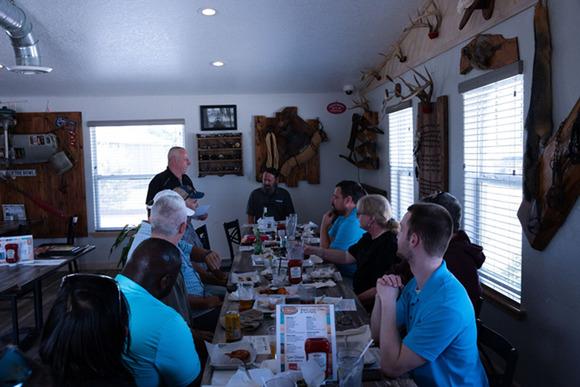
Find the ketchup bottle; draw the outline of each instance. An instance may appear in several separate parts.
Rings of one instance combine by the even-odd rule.
[[[293,284],[299,284],[302,280],[302,259],[289,259],[288,262],[288,278],[290,283]]]
[[[325,378],[328,378],[332,373],[332,363],[331,348],[329,340],[326,338],[308,338],[305,342],[305,346],[306,360],[309,360],[311,358],[315,360],[325,372]]]

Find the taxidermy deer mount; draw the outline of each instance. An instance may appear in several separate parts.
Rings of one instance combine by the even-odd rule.
[[[425,4],[422,13],[418,10],[417,15],[414,19],[409,18],[411,25],[404,29],[404,34],[413,29],[418,28],[429,28],[428,39],[436,39],[439,35],[439,30],[442,20],[442,16],[440,11],[434,1],[432,0]],[[432,24],[431,22],[434,17],[436,23]]]
[[[415,97],[419,98],[422,104],[422,109],[425,114],[429,114],[431,111],[431,99],[433,91],[433,81],[428,70],[425,66],[426,77],[414,69],[411,70],[416,74],[414,76],[415,84],[405,81],[402,77],[398,77],[405,86],[409,89],[410,93],[407,95],[402,94],[402,87],[400,83],[396,83],[388,74],[386,77],[395,86],[393,90],[385,89],[386,98],[383,101],[383,112],[387,107],[389,102],[395,98],[400,98],[400,101],[395,106],[396,106]]]
[[[465,26],[469,20],[474,11],[481,8],[484,20],[489,20],[493,14],[494,6],[494,0],[459,0],[458,7],[458,12],[461,13],[463,12],[463,16],[460,22],[459,29],[462,30]]]

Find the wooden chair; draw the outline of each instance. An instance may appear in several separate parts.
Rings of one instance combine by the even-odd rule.
[[[512,385],[515,369],[519,354],[516,348],[504,337],[499,333],[492,329],[486,326],[478,319],[477,321],[478,335],[477,341],[481,360],[489,380],[490,387],[508,387]]]
[[[207,226],[204,224],[195,230],[199,237],[202,243],[203,248],[207,250],[211,250],[210,245],[209,237],[207,229]]]
[[[232,221],[223,223],[224,228],[226,235],[230,252],[231,259],[233,262],[235,255],[234,249],[232,244],[234,243],[240,246],[241,242],[241,233],[238,219]]]

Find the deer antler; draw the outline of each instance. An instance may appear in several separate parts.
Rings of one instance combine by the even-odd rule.
[[[361,71],[363,74],[361,81],[370,76],[372,76],[378,81],[382,79],[381,75],[375,70],[371,69],[367,69],[366,71]]]
[[[352,99],[355,104],[354,106],[348,108],[349,110],[357,108],[362,108],[365,112],[369,112],[370,111],[369,102],[365,97],[366,96],[361,96],[361,100],[360,101]]]
[[[416,75],[414,78],[417,85],[414,85],[410,83],[405,81],[403,78],[399,77],[403,83],[407,86],[411,93],[406,96],[402,96],[401,102],[408,101],[414,97],[418,97],[426,109],[429,109],[431,103],[431,99],[433,91],[433,81],[428,70],[425,66],[424,68],[428,77],[424,76],[420,73],[413,69],[412,70]],[[417,79],[417,75],[424,83],[423,84]]]
[[[422,12],[417,10],[417,17],[413,19],[409,18],[411,25],[404,29],[404,33],[406,33],[413,29],[418,28],[429,28],[429,38],[432,39],[438,37],[440,25],[441,25],[442,17],[441,13],[434,1],[432,0],[425,4]],[[433,25],[429,18],[433,16],[435,17],[435,24]],[[428,8],[432,7],[432,9]]]

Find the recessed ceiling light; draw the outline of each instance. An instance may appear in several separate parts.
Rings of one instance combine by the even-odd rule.
[[[212,16],[216,15],[217,11],[215,9],[209,8],[204,8],[200,11],[203,15],[208,16]]]
[[[220,67],[224,66],[225,63],[221,61],[215,61],[211,62],[211,65],[215,67]]]

